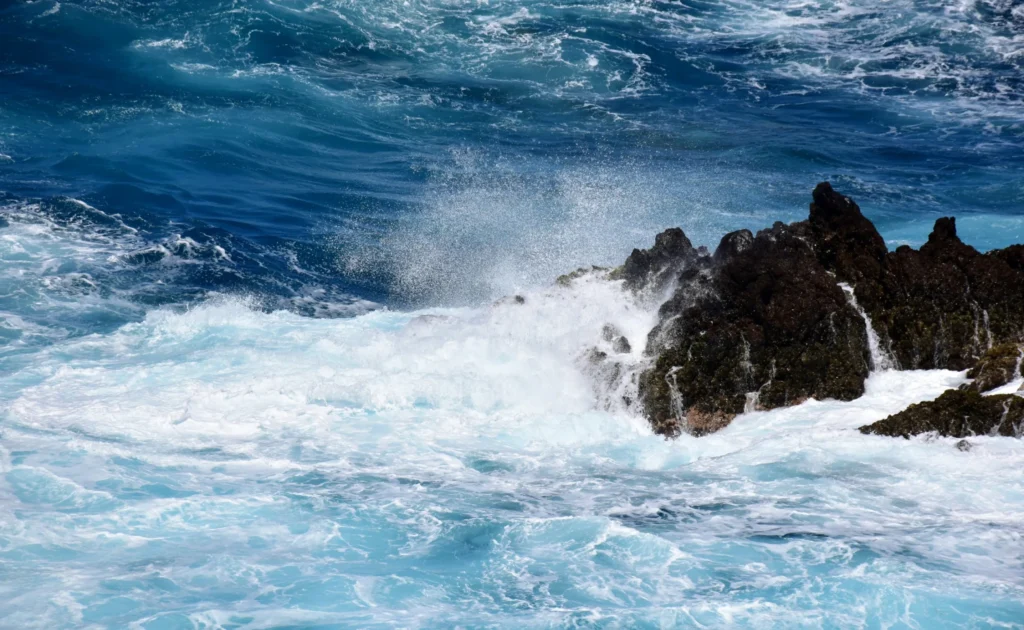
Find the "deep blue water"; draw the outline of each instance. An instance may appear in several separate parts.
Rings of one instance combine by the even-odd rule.
[[[583,264],[616,264],[666,226],[681,225],[696,242],[713,246],[724,231],[804,218],[813,185],[823,179],[857,200],[891,244],[923,242],[935,217],[953,214],[964,239],[983,250],[1024,241],[1024,4],[1011,0],[680,1],[516,0],[0,0],[0,513],[0,627],[291,628],[322,627],[723,627],[1020,627],[1024,622],[1022,447],[993,437],[967,456],[941,440],[902,446],[857,435],[850,429],[957,383],[956,374],[882,375],[869,402],[830,403],[743,419],[715,438],[663,443],[624,410],[604,407],[573,358],[615,320],[639,349],[654,317],[636,305],[619,305],[608,287],[546,288],[555,276]],[[530,296],[528,309],[486,306],[513,291]]]

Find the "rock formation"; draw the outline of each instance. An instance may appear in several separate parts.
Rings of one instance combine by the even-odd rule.
[[[875,423],[859,428],[862,433],[906,438],[916,434],[933,432],[947,437],[967,437],[978,435],[1021,437],[1024,432],[1024,391],[1015,394],[985,395],[981,393],[1003,386],[1021,376],[1021,363],[1024,356],[1024,346],[1013,342],[995,346],[986,352],[966,374],[972,381],[955,390],[947,391],[935,400],[917,404]]]
[[[960,438],[982,435],[1020,437],[1024,428],[1024,397],[1011,394],[986,396],[974,390],[961,389],[946,391],[937,399],[912,405],[903,411],[860,429],[862,433],[907,438],[913,435],[932,432],[945,436]]]
[[[659,322],[649,336],[645,352],[651,364],[638,378],[639,403],[656,431],[670,437],[685,431],[699,436],[725,427],[739,412],[793,405],[808,398],[850,400],[861,395],[869,369],[967,369],[977,365],[973,390],[956,395],[966,397],[1011,379],[1011,359],[1024,338],[1024,245],[982,254],[958,239],[953,218],[939,218],[927,242],[919,251],[903,245],[890,253],[882,237],[853,201],[823,183],[815,188],[808,220],[787,225],[780,223],[754,234],[744,229],[724,236],[714,254],[695,247],[678,227],[660,234],[651,250],[634,250],[624,266],[612,272],[631,291],[657,293],[674,288],[659,312]],[[983,415],[995,404],[969,398],[970,405]],[[914,428],[932,425],[915,419]],[[916,419],[931,409],[915,411]]]
[[[655,364],[640,376],[639,396],[649,418],[667,434],[689,431],[697,436],[719,429],[744,410],[781,407],[813,397],[849,400],[861,396],[869,365],[864,321],[854,309],[832,275],[818,263],[805,226],[776,225],[755,235],[745,230],[726,235],[714,255],[696,258],[678,275],[675,293],[660,309],[660,321],[649,337],[647,349]]]
[[[1020,376],[1022,360],[1024,356],[1024,346],[1013,343],[1006,343],[991,347],[966,374],[973,381],[963,387],[974,391],[983,392],[1005,385]]]

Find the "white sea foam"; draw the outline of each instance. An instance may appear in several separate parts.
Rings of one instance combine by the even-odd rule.
[[[1023,516],[1024,448],[1019,440],[978,436],[965,454],[946,439],[897,440],[859,434],[857,427],[965,382],[963,373],[886,371],[871,375],[865,396],[853,402],[810,401],[794,408],[744,414],[718,434],[665,442],[624,408],[602,410],[580,355],[601,342],[601,326],[610,322],[627,334],[638,361],[653,314],[623,299],[618,285],[590,276],[564,287],[524,292],[525,303],[404,313],[380,311],[345,320],[316,320],[285,313],[260,313],[237,301],[212,303],[184,312],[158,311],[112,334],[77,339],[41,353],[31,370],[3,379],[14,395],[6,407],[0,528],[4,550],[38,550],[32,600],[7,617],[26,627],[65,623],[68,614],[103,620],[125,605],[124,619],[155,619],[180,611],[193,621],[245,613],[257,628],[300,619],[365,626],[369,608],[379,623],[487,625],[520,613],[525,626],[559,625],[573,618],[633,625],[668,619],[679,625],[869,624],[919,601],[966,624],[979,615],[1012,620],[1021,602],[1024,552],[1014,534]],[[61,571],[60,548],[115,561],[89,570],[108,586],[87,586],[81,573]],[[247,604],[215,593],[264,593]],[[915,608],[909,618],[928,626],[933,613]]]
[[[42,13],[41,12],[40,17],[46,17],[50,16],[55,15],[60,12],[61,8],[61,3],[55,1],[51,7]]]
[[[160,237],[148,237],[116,214],[105,212],[79,199],[62,198],[43,202],[18,202],[0,206],[0,309],[0,358],[21,353],[99,326],[108,329],[120,322],[136,320],[145,315],[145,303],[163,299],[183,299],[214,295],[219,286],[203,287],[208,271],[214,275],[226,274],[229,289],[234,279],[256,272],[245,252],[236,259],[225,241],[198,233],[173,233]],[[300,268],[291,253],[287,252],[260,252],[290,265],[293,275],[280,281],[280,294],[260,294],[263,308],[284,308],[319,317],[340,317],[364,313],[379,306],[367,300],[356,299],[330,286],[328,277]]]
[[[71,321],[58,321],[63,315],[113,311],[136,312],[138,307],[130,305],[114,292],[101,298],[94,272],[105,267],[110,257],[141,241],[134,230],[122,222],[119,217],[106,214],[77,199],[63,199],[61,203],[69,204],[82,213],[57,222],[39,203],[19,203],[0,208],[7,224],[0,232],[0,303],[5,311],[4,326],[10,333],[3,335],[9,349],[35,345],[38,341],[63,338]]]
[[[210,343],[230,343],[197,365],[187,361],[168,364],[140,382],[134,369],[120,374],[63,364],[55,367],[60,376],[26,392],[12,407],[20,417],[40,427],[66,423],[65,403],[80,409],[73,419],[75,426],[92,434],[149,439],[164,434],[195,443],[221,442],[233,435],[246,441],[269,427],[269,417],[281,418],[283,431],[297,415],[327,430],[339,404],[342,410],[393,409],[400,412],[391,424],[405,423],[410,434],[434,429],[419,416],[425,414],[455,433],[510,430],[487,419],[493,413],[545,434],[550,441],[583,439],[593,400],[592,384],[576,367],[588,347],[602,344],[600,330],[607,322],[617,326],[636,348],[642,348],[654,317],[648,312],[619,298],[617,285],[584,278],[571,290],[560,288],[528,294],[525,305],[509,304],[486,310],[436,310],[417,315],[381,312],[317,327],[312,320],[284,313],[261,315],[236,302],[199,308],[181,315],[157,310],[140,323],[127,326],[109,339],[111,353],[141,353],[139,360],[147,364],[150,350],[197,357],[211,352]],[[268,362],[256,358],[265,351],[263,337],[268,334],[280,340],[281,364],[268,371]],[[116,403],[105,392],[122,391],[133,382],[147,392]],[[564,433],[549,429],[542,417],[550,413],[565,415]],[[231,356],[248,366],[240,372],[221,373],[221,362]],[[245,408],[230,400],[246,391],[256,397]],[[95,339],[81,340],[82,352],[100,351]],[[309,352],[318,357],[316,367],[301,360]],[[112,420],[108,402],[119,406],[118,420]],[[54,388],[63,390],[56,408]],[[602,302],[618,306],[600,308]],[[258,353],[246,348],[260,346]]]

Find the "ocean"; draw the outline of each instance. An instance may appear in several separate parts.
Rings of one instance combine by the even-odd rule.
[[[585,373],[580,360],[610,322],[627,336],[638,366],[657,306],[629,298],[614,283],[591,278],[560,287],[554,278],[581,266],[618,264],[666,227],[681,226],[695,243],[714,247],[724,232],[804,219],[814,184],[823,180],[857,201],[892,248],[923,243],[937,217],[955,215],[961,238],[983,251],[1024,241],[1024,4],[1012,0],[0,0],[0,628],[270,629],[275,628],[1024,628],[1024,442],[981,435],[965,453],[946,438],[895,439],[862,435],[855,429],[964,382],[963,372],[877,370],[856,402],[810,401],[791,408],[745,414],[717,434],[666,441]]]

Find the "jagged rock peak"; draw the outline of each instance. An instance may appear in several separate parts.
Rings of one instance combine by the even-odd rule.
[[[686,265],[701,255],[702,251],[694,247],[681,228],[670,228],[657,235],[653,247],[646,250],[634,249],[622,267],[622,274],[626,287],[635,290],[643,288],[658,288]]]
[[[706,434],[726,426],[734,416],[746,410],[774,408],[793,404],[810,397],[852,399],[862,394],[869,361],[863,318],[850,305],[836,279],[818,261],[813,237],[806,222],[788,225],[779,222],[755,235],[745,229],[727,234],[712,257],[698,261],[681,272],[674,295],[660,308],[659,323],[648,338],[647,352],[654,364],[639,378],[640,400],[654,428],[672,436],[676,427],[695,435]]]
[[[835,191],[829,182],[820,182],[812,192],[813,202],[810,209],[810,220],[831,220],[835,218],[850,217],[862,217],[859,206],[851,199]]]
[[[671,436],[683,429],[695,434],[716,430],[744,411],[788,406],[811,397],[849,400],[862,395],[870,364],[869,342],[890,356],[894,365],[909,369],[969,369],[991,348],[1024,342],[1024,245],[982,254],[959,240],[953,217],[939,218],[927,242],[919,251],[903,245],[890,253],[881,235],[855,202],[823,182],[814,189],[807,220],[786,225],[779,222],[755,233],[743,229],[724,236],[713,256],[707,256],[678,228],[661,233],[650,250],[635,250],[621,269],[628,288],[653,295],[673,283],[673,292],[659,309],[659,321],[649,336],[645,351],[651,366],[638,377],[639,402],[655,430]],[[978,370],[978,388],[1004,380],[1012,353],[1003,352]]]
[[[928,242],[935,243],[939,243],[943,241],[953,241],[960,242],[956,228],[955,217],[943,217],[936,220],[933,230],[929,236]]]
[[[888,252],[885,242],[871,221],[864,217],[859,207],[853,200],[834,191],[829,182],[822,182],[814,189],[808,222],[811,228],[821,264],[839,276],[841,280],[856,284],[867,278],[874,279],[881,275],[883,261]]]

